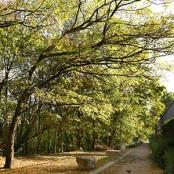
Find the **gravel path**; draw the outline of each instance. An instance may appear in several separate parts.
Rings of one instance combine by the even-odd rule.
[[[160,169],[153,163],[149,157],[150,155],[150,150],[147,144],[142,144],[133,150],[120,161],[118,162],[116,162],[111,166],[102,172],[99,173],[101,174],[164,174],[164,172]]]

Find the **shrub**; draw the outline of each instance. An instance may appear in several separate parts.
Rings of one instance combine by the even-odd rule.
[[[165,166],[165,173],[168,174],[174,174],[174,147],[168,147],[168,148],[165,152],[164,156]]]
[[[150,140],[150,145],[152,152],[152,157],[154,161],[162,167],[164,168],[164,161],[163,157],[166,149],[167,149],[167,144],[165,140],[166,139],[161,136],[157,136],[156,135],[152,136],[149,140]]]
[[[166,140],[169,146],[174,146],[174,138],[173,134],[174,130],[174,120],[172,120],[170,121],[162,127],[162,133]]]

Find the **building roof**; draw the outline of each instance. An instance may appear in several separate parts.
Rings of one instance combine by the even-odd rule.
[[[169,121],[174,119],[174,102],[173,102],[164,113],[161,117],[160,120],[160,124],[161,126],[168,123]]]

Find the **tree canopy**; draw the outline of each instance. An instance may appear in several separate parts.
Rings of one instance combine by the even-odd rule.
[[[156,17],[147,5],[150,1],[130,0],[99,0],[95,1],[75,0],[57,0],[53,2],[49,0],[26,1],[16,0],[3,3],[0,10],[0,67],[2,78],[0,85],[1,103],[1,117],[4,122],[3,131],[3,139],[5,146],[6,168],[10,168],[14,150],[22,149],[23,153],[60,151],[81,148],[93,151],[98,143],[114,148],[120,146],[129,146],[136,137],[147,137],[155,129],[155,124],[164,108],[161,98],[164,93],[164,89],[159,83],[159,77],[155,77],[154,69],[151,65],[157,57],[173,53],[173,16],[164,16]]]

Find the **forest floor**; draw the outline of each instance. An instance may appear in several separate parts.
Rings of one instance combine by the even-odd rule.
[[[79,153],[79,152],[59,154],[59,155],[38,156],[24,157],[16,158],[13,165],[12,169],[8,170],[0,169],[0,174],[90,174],[86,171],[79,171],[76,162],[75,157],[80,155],[84,155],[95,156],[97,160],[97,169],[108,164],[111,162],[114,162],[111,166],[99,172],[94,171],[89,173],[102,174],[163,174],[163,171],[154,164],[149,157],[150,155],[150,150],[147,144],[143,144],[133,149],[129,149],[125,152],[124,152],[122,156],[114,154],[109,155],[104,152],[98,153],[97,152],[93,153]],[[0,166],[3,166],[4,159],[0,157]]]
[[[105,152],[91,152],[93,153],[85,152],[73,152],[69,153],[65,153],[54,155],[39,156],[21,157],[15,158],[11,170],[6,170],[2,168],[0,168],[0,174],[66,174],[87,174],[90,172],[84,171],[80,171],[78,168],[76,161],[76,156],[93,156],[96,158],[97,162],[97,168],[103,165],[109,161],[113,160],[117,157],[108,156]],[[0,167],[3,167],[4,159],[5,158],[0,157]]]

